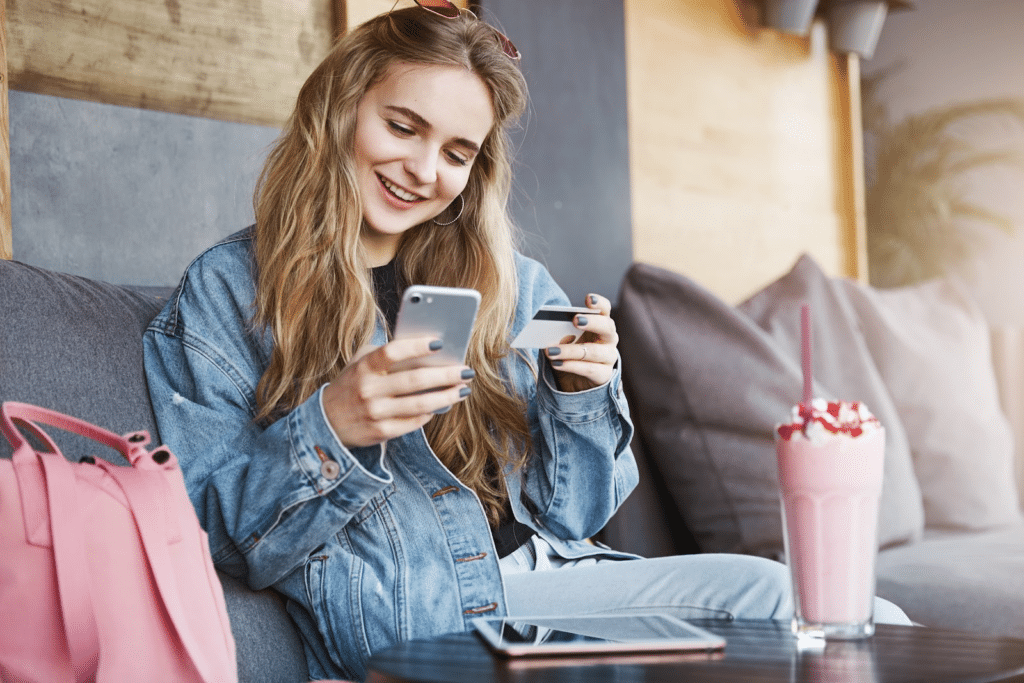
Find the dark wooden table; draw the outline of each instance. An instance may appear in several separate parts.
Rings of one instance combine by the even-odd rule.
[[[786,624],[749,621],[692,620],[699,625],[728,639],[725,650],[716,654],[682,655],[640,655],[562,659],[542,658],[515,661],[496,658],[474,633],[458,634],[431,640],[405,642],[370,658],[368,683],[513,683],[523,681],[546,683],[718,682],[853,683],[979,683],[997,681],[1024,683],[1024,640],[993,637],[930,628],[878,625],[874,637],[861,641],[829,642],[824,649],[800,649]]]

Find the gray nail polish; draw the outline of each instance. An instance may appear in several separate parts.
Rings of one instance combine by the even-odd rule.
[[[460,398],[462,398],[466,397],[471,394],[471,389],[468,387],[464,387],[460,389],[459,394]]]
[[[556,367],[560,367],[564,364],[562,360],[553,360],[551,361],[550,361],[552,366]]]
[[[576,326],[581,327],[588,325],[588,318],[581,315],[577,317]]]
[[[561,351],[560,348],[556,347],[549,347],[547,350],[547,355],[550,356],[554,356],[559,355]]]
[[[472,379],[475,375],[475,371],[472,369],[464,369],[461,374],[461,379],[465,380]]]
[[[438,339],[436,340],[432,340],[429,345],[429,349],[432,351],[440,350],[443,346],[443,341]]]

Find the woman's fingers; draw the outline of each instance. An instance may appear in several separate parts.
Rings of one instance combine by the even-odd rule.
[[[610,317],[611,305],[609,300],[599,295],[589,294],[586,300],[586,306],[597,310],[598,314],[578,314],[574,319],[575,326],[584,332],[575,343],[567,343],[547,348],[545,352],[553,367],[558,371],[557,376],[561,388],[566,391],[577,391],[603,384],[611,378],[618,355],[617,348],[618,336],[614,320]],[[580,378],[576,380],[569,376]]]
[[[458,366],[446,366],[442,367],[430,367],[397,372],[387,376],[383,383],[385,387],[385,394],[391,396],[401,396],[450,387],[464,383],[472,379],[475,375],[474,371],[466,367]]]
[[[356,357],[324,391],[324,409],[332,426],[345,446],[364,446],[376,444],[412,431],[422,426],[435,414],[468,397],[470,391],[467,384],[475,375],[469,367],[454,365],[418,367],[441,348],[439,341],[427,337],[394,341],[377,348],[358,350]]]
[[[430,365],[430,357],[442,348],[441,341],[426,337],[393,341],[370,352],[356,365],[365,364],[361,371],[365,384],[367,397],[378,396],[399,396],[458,384],[473,378],[475,373],[466,366],[454,365]]]
[[[379,397],[366,402],[365,413],[368,422],[378,426],[374,428],[380,430],[379,434],[388,438],[399,436],[409,430],[396,432],[388,423],[425,418],[424,423],[434,414],[448,408],[469,396],[472,390],[464,383],[450,387],[407,395]]]
[[[427,358],[443,347],[440,340],[429,337],[417,337],[391,341],[379,347],[373,348],[362,356],[350,363],[365,363],[367,368],[379,374],[387,374],[414,360]]]
[[[610,316],[611,310],[611,301],[600,295],[591,293],[586,297],[586,304],[588,308],[596,309],[600,311],[603,316]]]
[[[583,341],[546,348],[546,353],[553,366],[562,369],[567,362],[576,361],[600,364],[614,365],[618,357],[616,349],[613,345],[601,342]],[[584,336],[579,337],[582,341]]]

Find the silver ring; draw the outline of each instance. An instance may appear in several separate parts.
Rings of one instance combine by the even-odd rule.
[[[581,360],[585,360],[587,356],[587,350],[585,346],[582,346],[583,354]]]

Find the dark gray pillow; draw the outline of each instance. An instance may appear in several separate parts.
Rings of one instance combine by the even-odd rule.
[[[119,434],[142,429],[150,431],[155,444],[158,438],[144,374],[141,339],[145,328],[161,307],[160,299],[119,286],[30,266],[16,261],[0,260],[0,401],[20,401],[63,412]],[[45,428],[70,460],[88,453],[124,465],[119,455],[93,442],[55,429]],[[9,457],[11,451],[5,439],[0,439],[0,456]]]
[[[800,400],[802,391],[800,355],[800,303],[812,304],[817,353],[815,393],[819,397],[863,400],[887,428],[887,455],[879,538],[883,546],[919,536],[923,527],[922,503],[902,425],[858,330],[849,306],[838,300],[842,292],[806,257],[787,274],[738,307],[731,306],[686,277],[647,264],[634,264],[626,275],[620,296],[618,316],[624,380],[628,387],[640,436],[692,534],[704,552],[736,552],[782,558],[783,544],[774,447],[774,425],[788,418],[792,406]]]

